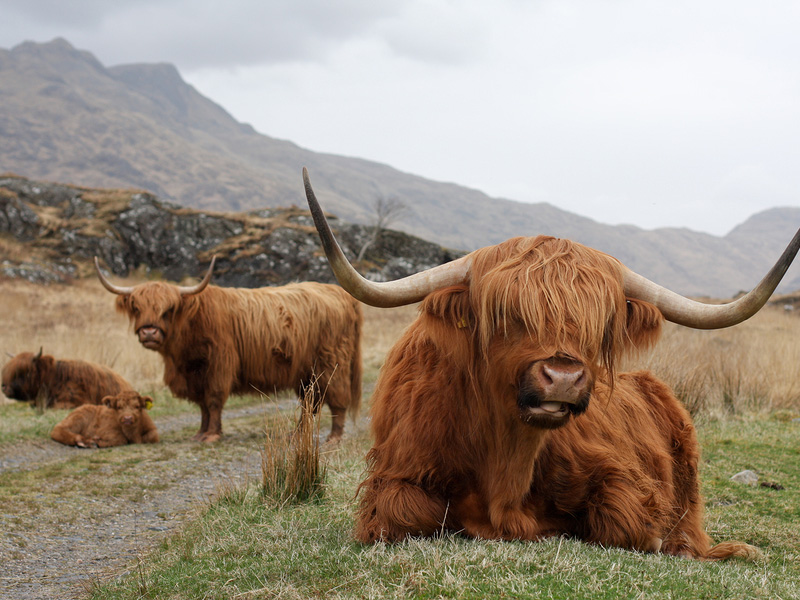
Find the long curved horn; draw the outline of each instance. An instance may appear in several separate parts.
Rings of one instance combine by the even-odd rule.
[[[626,296],[653,303],[659,309],[667,320],[688,327],[698,329],[718,329],[735,325],[751,317],[764,306],[791,264],[800,247],[800,231],[799,229],[776,263],[758,285],[746,295],[729,303],[718,305],[701,303],[684,297],[661,286],[626,268],[624,282]]]
[[[308,203],[324,249],[336,277],[342,287],[362,302],[379,307],[390,307],[413,303],[421,300],[428,294],[441,287],[462,283],[468,280],[471,257],[467,255],[449,263],[395,281],[380,283],[372,282],[362,277],[347,260],[333,234],[312,189],[306,168],[303,167],[303,177]],[[684,297],[647,279],[624,266],[624,290],[628,297],[646,301],[657,306],[666,319],[677,324],[698,329],[719,329],[737,324],[753,316],[767,301],[779,283],[800,248],[800,229],[798,231],[780,258],[761,282],[750,293],[730,303],[719,305],[701,303]]]
[[[354,269],[345,256],[334,236],[312,189],[307,170],[304,166],[303,177],[307,200],[326,255],[339,284],[355,298],[366,304],[384,308],[400,306],[417,302],[436,289],[464,282],[468,279],[471,256],[467,255],[453,261],[398,280],[387,282],[373,282],[364,278]]]
[[[196,294],[204,290],[209,283],[211,279],[212,274],[216,259],[216,256],[213,256],[207,272],[201,282],[193,286],[178,286],[181,296]],[[94,262],[96,271],[101,284],[110,292],[120,295],[127,295],[133,293],[134,287],[123,287],[112,284],[102,273],[100,269],[98,258],[95,255]]]
[[[211,279],[216,259],[216,256],[213,256],[208,269],[203,279],[197,284],[193,286],[178,286],[181,296],[191,295],[199,293],[205,289],[209,283]]]
[[[102,273],[99,264],[98,258],[95,255],[94,262],[96,272],[101,283],[107,290],[115,294],[122,295],[128,295],[133,291],[134,287],[124,287],[116,286],[109,281]]]

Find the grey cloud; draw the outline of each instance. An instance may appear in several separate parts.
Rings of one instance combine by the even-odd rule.
[[[294,60],[320,60],[331,45],[361,35],[383,19],[390,18],[397,13],[400,2],[374,2],[362,0],[348,0],[333,2],[326,0],[283,1],[231,0],[223,5],[210,0],[132,1],[77,0],[66,2],[57,0],[27,1],[12,0],[4,3],[5,25],[0,25],[0,46],[8,48],[28,39],[45,42],[54,37],[63,37],[79,48],[91,51],[106,65],[130,62],[171,62],[183,69],[210,67],[226,67]]]

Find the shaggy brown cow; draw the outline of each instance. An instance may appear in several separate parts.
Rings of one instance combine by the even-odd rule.
[[[40,395],[44,398],[44,407],[61,408],[70,408],[86,404],[99,404],[105,396],[133,390],[132,386],[122,377],[107,367],[89,362],[78,360],[56,360],[53,356],[43,355],[41,350],[37,354],[23,352],[13,357],[2,369],[2,391],[6,397],[20,401],[35,402]]]
[[[702,527],[702,506],[697,473],[699,448],[690,416],[668,388],[647,372],[616,374],[615,366],[624,352],[647,347],[658,339],[663,318],[694,328],[718,328],[735,324],[756,313],[773,291],[800,246],[800,231],[774,269],[752,293],[729,305],[715,306],[693,302],[643,279],[606,254],[569,241],[549,237],[515,238],[474,252],[458,260],[399,281],[379,284],[362,279],[350,266],[333,237],[304,172],[307,197],[329,260],[341,284],[362,301],[377,306],[394,306],[422,300],[419,316],[389,353],[373,395],[372,422],[374,444],[368,455],[368,476],[361,484],[356,536],[361,542],[396,541],[410,535],[432,536],[446,529],[475,537],[534,540],[563,533],[600,544],[707,559],[754,555],[757,551],[747,544],[728,542],[712,546]]]
[[[308,386],[314,386],[332,412],[332,427],[327,440],[334,441],[342,437],[347,410],[355,417],[360,405],[362,368],[360,351],[362,318],[360,305],[338,286],[311,282],[261,289],[227,289],[209,285],[214,263],[213,259],[204,280],[195,286],[181,287],[161,282],[150,282],[131,287],[116,287],[103,276],[95,258],[98,277],[108,290],[118,295],[115,308],[128,316],[142,345],[161,354],[165,365],[164,381],[173,394],[199,404],[202,416],[200,429],[194,438],[204,442],[216,442],[222,434],[221,412],[229,395],[294,389],[303,400]]]
[[[140,395],[134,391],[127,391],[116,395],[103,398],[102,405],[86,405],[78,407],[53,428],[51,435],[52,439],[63,444],[85,448],[102,448],[137,443],[156,443],[160,440],[156,427],[146,410],[152,406],[152,398]]]

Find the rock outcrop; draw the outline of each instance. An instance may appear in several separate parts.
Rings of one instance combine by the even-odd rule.
[[[2,175],[0,179],[0,277],[19,277],[36,282],[62,282],[93,274],[92,259],[98,255],[102,265],[115,275],[125,276],[140,268],[152,276],[177,281],[202,274],[213,255],[218,256],[213,281],[218,285],[244,287],[279,285],[298,280],[333,281],[333,276],[322,251],[309,212],[298,208],[274,208],[244,213],[221,213],[198,211],[163,202],[150,193],[134,190],[96,189],[34,181],[13,175]],[[391,280],[446,262],[463,254],[396,231],[384,230],[368,249],[359,267],[369,277],[376,280]],[[345,223],[331,219],[346,254],[352,259],[372,235],[369,227]]]

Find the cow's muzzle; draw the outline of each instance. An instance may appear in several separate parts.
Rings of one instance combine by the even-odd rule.
[[[139,328],[137,331],[139,342],[148,349],[157,349],[161,347],[164,341],[164,332],[158,327],[150,325],[146,325]]]
[[[25,388],[20,385],[14,384],[2,384],[2,393],[9,399],[12,399],[18,401],[26,401],[35,400],[36,394],[32,395],[26,392]]]
[[[524,373],[519,384],[517,401],[520,418],[530,425],[545,428],[556,428],[565,424],[571,416],[575,416],[587,411],[593,385],[593,378],[590,372],[581,362],[572,359],[559,357],[534,362]]]
[[[138,421],[138,417],[133,414],[124,414],[119,416],[119,423],[123,426],[130,426],[135,425]]]

